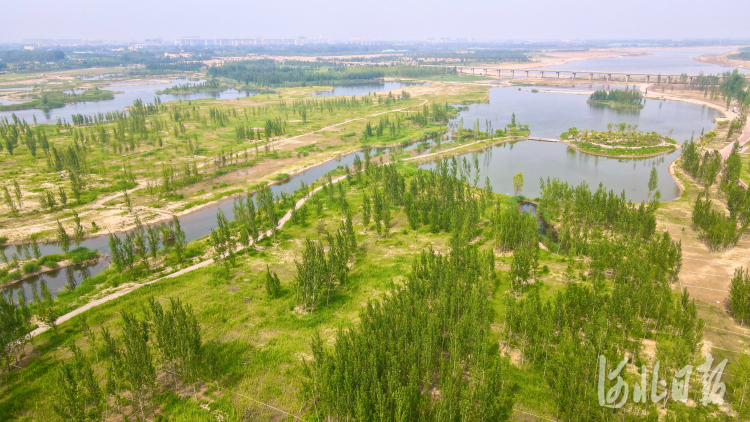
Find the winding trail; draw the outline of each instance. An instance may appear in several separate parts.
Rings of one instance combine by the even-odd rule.
[[[212,258],[205,260],[182,269],[162,277],[146,282],[140,284],[136,284],[92,301],[80,307],[57,318],[54,324],[59,325],[91,309],[116,299],[142,287],[154,284],[160,281],[180,276],[201,268],[207,267],[216,261]],[[296,202],[295,207],[287,211],[281,218],[277,226],[278,231],[291,219],[292,209],[298,209],[304,205],[311,196],[323,188],[324,184],[312,190],[307,195]],[[49,330],[48,326],[44,325],[37,328],[29,333],[29,338],[33,338]],[[267,237],[272,236],[273,232],[269,230],[258,237],[258,241]],[[334,184],[346,178],[346,176],[340,176],[331,180]],[[246,248],[242,246],[235,251],[240,251]],[[253,246],[256,242],[251,243]]]

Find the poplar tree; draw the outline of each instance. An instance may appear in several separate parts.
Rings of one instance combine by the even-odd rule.
[[[370,199],[366,191],[363,191],[363,203],[362,207],[363,211],[362,210],[363,225],[366,233],[368,227],[370,223],[371,212],[371,208]]]
[[[57,240],[58,244],[63,252],[66,253],[70,250],[70,239],[67,233],[62,225],[58,219],[57,221],[57,227],[58,225],[57,234]]]
[[[77,248],[83,240],[85,233],[85,231],[81,223],[81,220],[77,212],[73,211],[74,221],[74,242]]]
[[[175,252],[180,263],[183,261],[184,251],[187,245],[185,233],[182,229],[179,220],[176,216],[173,216],[172,222],[173,226],[174,236],[174,246]]]
[[[156,378],[155,368],[148,343],[149,331],[147,322],[139,319],[131,313],[122,310],[121,315],[123,323],[123,333],[120,339],[124,347],[118,354],[123,373],[124,381],[133,398],[133,402],[137,403],[142,419],[144,416],[143,409],[152,391]]]
[[[101,421],[104,413],[104,395],[95,377],[92,365],[81,351],[73,345],[70,348],[73,356],[70,362],[63,363],[58,366],[53,385],[54,397],[52,404],[53,409],[58,416],[65,420],[86,421]]]
[[[733,316],[743,324],[750,322],[750,274],[746,268],[740,267],[735,270],[734,278],[732,278],[729,293],[729,303]]]
[[[266,291],[270,298],[277,298],[280,294],[281,289],[280,282],[278,275],[274,271],[273,274],[267,264],[267,270],[265,276],[265,285]]]

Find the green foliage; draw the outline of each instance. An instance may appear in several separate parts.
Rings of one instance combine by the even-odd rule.
[[[610,91],[602,90],[598,90],[591,94],[588,101],[590,103],[601,103],[606,104],[610,107],[615,108],[643,108],[642,101],[643,95],[636,89],[623,91],[623,90],[616,89]]]
[[[682,160],[682,166],[686,172],[706,187],[713,185],[721,169],[722,161],[721,154],[717,151],[712,151],[706,150],[701,154],[696,143],[691,140],[686,142],[683,147]]]
[[[352,67],[305,61],[299,61],[289,60],[282,64],[269,59],[226,63],[220,66],[213,66],[208,69],[208,75],[212,77],[220,77],[232,79],[244,84],[264,87],[279,86],[297,86],[314,85],[319,86],[367,82],[389,76],[413,77],[455,74],[455,68],[439,67],[387,66]]]
[[[730,395],[732,410],[737,413],[740,419],[746,419],[750,418],[750,356],[746,353],[741,353],[731,368],[732,376],[727,385],[727,391]]]
[[[333,235],[327,233],[328,252],[324,248],[322,242],[314,242],[309,239],[305,239],[305,244],[300,261],[295,261],[297,272],[295,279],[296,300],[303,310],[309,309],[313,312],[323,290],[326,290],[326,304],[330,299],[331,290],[337,285],[342,286],[346,284],[349,270],[348,263],[353,256],[356,243],[351,243],[354,236],[352,225],[342,222],[338,231]],[[277,277],[270,282],[275,285],[278,281]],[[270,276],[270,271],[266,276]]]
[[[63,252],[66,253],[70,250],[70,239],[67,233],[62,225],[58,219],[57,224],[58,228],[57,229],[57,240],[58,244]]]
[[[154,338],[159,355],[162,368],[170,374],[173,379],[176,375],[186,384],[195,383],[198,379],[199,372],[202,368],[203,357],[202,352],[202,342],[199,324],[191,306],[185,305],[178,299],[170,298],[170,307],[165,311],[159,302],[152,297],[149,301],[150,321]]]
[[[281,292],[281,287],[280,280],[278,276],[275,272],[271,272],[269,267],[267,265],[267,269],[265,277],[265,286],[267,294],[272,298],[275,298],[279,296]]]
[[[31,329],[30,318],[31,320],[31,313],[27,305],[25,294],[21,291],[18,295],[18,301],[16,304],[11,295],[0,294],[0,365],[5,368],[8,368],[12,361],[18,364],[19,358],[23,352],[28,339],[26,336]]]
[[[728,216],[722,212],[712,209],[712,203],[707,194],[702,193],[697,197],[692,213],[692,223],[694,227],[711,248],[725,248],[737,244],[742,234],[746,231],[750,221],[746,221],[740,228],[738,225],[736,214],[733,213]]]
[[[729,305],[734,317],[742,323],[750,323],[750,275],[747,269],[740,267],[735,270],[735,273],[733,279],[732,277],[729,294]]]
[[[497,355],[497,346],[490,343],[490,283],[493,277],[493,257],[463,243],[452,250],[447,257],[428,251],[415,258],[412,272],[404,286],[378,301],[371,301],[360,314],[360,324],[354,328],[337,332],[334,349],[328,349],[319,335],[312,339],[314,361],[306,365],[307,379],[304,396],[316,405],[312,408],[318,419],[375,421],[380,420],[463,420],[472,421],[509,419],[513,405],[513,387],[508,379],[508,363]]]
[[[59,366],[55,382],[55,395],[56,399],[53,403],[53,408],[56,414],[65,420],[88,421],[98,421],[102,419],[104,408],[104,395],[94,375],[94,371],[91,364],[78,348],[71,346],[71,350],[73,354],[72,362],[63,363]]]
[[[40,267],[40,266],[37,262],[33,261],[29,262],[27,262],[23,264],[22,268],[25,274],[30,274],[39,271]]]

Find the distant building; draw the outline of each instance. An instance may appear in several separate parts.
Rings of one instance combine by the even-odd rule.
[[[32,51],[36,48],[35,47],[30,45],[26,45],[25,47],[24,45],[24,50]]]
[[[188,58],[192,55],[190,53],[179,51],[175,51],[171,52],[165,52],[165,57],[172,58]]]

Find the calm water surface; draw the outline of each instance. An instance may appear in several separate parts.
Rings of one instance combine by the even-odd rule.
[[[406,83],[394,81],[388,81],[380,83],[374,83],[350,85],[334,87],[332,90],[326,91],[318,91],[312,94],[312,96],[320,97],[339,96],[357,96],[364,95],[376,92],[383,92],[408,86],[421,85],[423,84]]]
[[[733,50],[719,47],[712,48],[698,48],[667,50],[652,50],[646,51],[647,55],[641,56],[624,56],[609,58],[574,61],[556,66],[547,67],[544,69],[558,70],[607,71],[656,73],[669,74],[679,74],[686,73],[690,75],[698,75],[701,71],[705,74],[718,74],[733,70],[735,68],[699,62],[692,58],[706,54],[721,53]],[[747,73],[747,69],[738,69],[743,73]]]
[[[121,83],[103,88],[112,91],[117,92],[112,100],[78,103],[65,105],[64,107],[47,110],[36,109],[0,112],[0,119],[6,118],[10,120],[12,114],[31,123],[35,116],[38,123],[55,123],[58,118],[71,122],[71,115],[78,114],[90,116],[116,111],[123,111],[126,107],[131,106],[136,99],[140,99],[145,103],[153,103],[155,97],[159,97],[162,102],[195,100],[212,98],[221,100],[234,99],[254,95],[252,91],[238,91],[234,89],[230,89],[220,92],[201,92],[183,95],[165,94],[157,95],[156,92],[178,85],[189,83],[197,83],[201,81],[190,81],[186,79],[176,79],[166,83],[145,83],[140,81]]]

